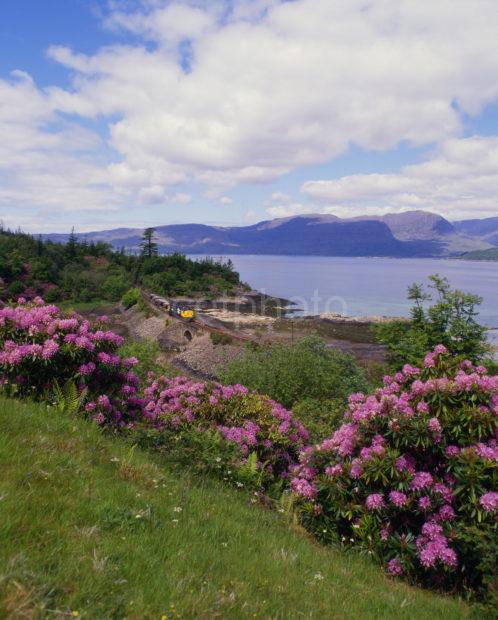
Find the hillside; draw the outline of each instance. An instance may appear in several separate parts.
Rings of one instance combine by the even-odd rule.
[[[431,239],[455,233],[456,231],[453,225],[443,217],[433,213],[419,210],[420,211],[412,211],[396,214],[389,214],[382,216],[362,216],[353,219],[363,220],[370,219],[386,223],[395,237],[402,240],[425,239]]]
[[[213,296],[232,293],[241,287],[240,280],[231,263],[210,260],[194,261],[177,254],[169,256],[134,256],[115,251],[103,241],[93,241],[79,240],[74,236],[65,239],[66,245],[49,240],[37,239],[27,234],[0,229],[0,301],[22,295],[30,299],[40,294],[48,301],[70,300],[80,302],[88,302],[96,300],[118,301],[132,287],[143,286],[165,295]]]
[[[486,250],[469,252],[462,255],[461,258],[467,260],[495,261],[498,261],[498,246],[497,248],[493,248]]]
[[[498,246],[498,217],[492,217],[490,218],[465,220],[454,222],[454,226],[458,231],[480,239],[492,245]]]
[[[438,596],[386,578],[369,559],[321,547],[300,533],[289,530],[285,516],[252,504],[246,494],[162,464],[160,460],[123,442],[105,437],[94,424],[66,417],[42,406],[0,399],[0,450],[2,519],[0,526],[0,616],[4,618],[127,618],[131,620],[200,618],[383,618],[387,619],[440,618],[470,618],[471,608],[456,599]]]
[[[459,254],[463,252],[490,247],[490,243],[480,238],[475,238],[457,229],[447,220],[438,215],[423,211],[413,211],[404,213],[381,216],[362,216],[350,219],[342,219],[332,215],[313,214],[263,221],[251,226],[223,227],[198,224],[180,224],[155,227],[160,251],[164,253],[210,254],[215,255],[252,254],[354,256],[433,257]],[[116,248],[124,247],[133,251],[138,250],[142,233],[141,229],[119,229],[96,232],[82,233],[77,237],[88,241],[110,243]],[[67,241],[68,235],[54,234],[47,237],[53,241]]]

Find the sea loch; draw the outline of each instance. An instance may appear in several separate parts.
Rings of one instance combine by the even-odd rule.
[[[407,287],[412,283],[427,283],[429,274],[437,274],[448,277],[453,287],[480,295],[484,299],[480,311],[480,321],[490,327],[498,329],[498,263],[435,259],[348,258],[342,257],[235,255],[223,257],[230,258],[241,275],[242,280],[249,282],[254,288],[272,295],[283,297],[296,303],[302,313],[317,314],[324,312],[336,312],[353,316],[373,315],[408,316],[410,305],[406,297]],[[492,330],[489,335],[494,339],[498,339],[498,331]]]

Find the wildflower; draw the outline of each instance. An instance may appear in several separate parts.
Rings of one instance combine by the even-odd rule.
[[[435,366],[435,358],[434,354],[430,353],[429,353],[425,356],[424,363],[425,368],[434,368]]]
[[[498,508],[498,492],[488,492],[480,497],[479,503],[486,512],[495,512]]]
[[[438,518],[443,521],[450,521],[454,519],[456,515],[455,516],[455,512],[453,509],[450,505],[446,504],[440,508],[438,515]]]
[[[366,498],[365,505],[368,510],[375,510],[383,508],[385,505],[382,495],[377,493],[373,493],[375,494],[371,494]]]
[[[407,497],[405,493],[400,492],[396,491],[393,491],[389,493],[389,499],[394,505],[398,507],[402,507],[406,505],[407,501]]]
[[[457,446],[453,445],[449,445],[446,449],[446,455],[451,458],[457,456],[460,452],[460,448]]]
[[[59,349],[59,344],[52,339],[48,339],[43,343],[43,348],[42,355],[43,359],[47,360],[51,358],[56,354]]]
[[[124,364],[125,368],[130,368],[138,364],[139,362],[139,360],[135,357],[128,357],[130,358],[125,358],[123,361],[123,366]]]
[[[430,418],[427,424],[428,427],[430,431],[437,434],[441,433],[441,425],[437,417],[433,417],[431,418]]]
[[[387,572],[391,575],[395,576],[399,576],[403,574],[404,570],[403,571],[403,566],[401,562],[398,558],[394,558],[389,561],[387,565]]]
[[[439,344],[435,346],[434,350],[434,354],[438,355],[442,355],[447,353],[447,349],[444,345],[440,344]]]
[[[418,500],[418,504],[420,509],[425,512],[429,510],[431,507],[431,501],[429,497],[425,496],[423,496]]]
[[[412,481],[410,483],[410,489],[415,490],[420,490],[424,488],[429,487],[433,484],[433,479],[432,475],[428,472],[417,472],[413,477]]]
[[[417,404],[417,411],[421,413],[428,413],[429,411],[429,407],[427,403],[422,401]]]
[[[294,478],[291,482],[291,487],[294,492],[303,497],[308,499],[312,499],[316,497],[317,491],[315,487],[306,480],[301,478]]]
[[[325,474],[330,477],[339,476],[342,472],[342,465],[338,464],[337,464],[333,466],[329,466],[325,468]]]
[[[388,524],[388,526],[385,526],[380,529],[380,536],[381,540],[385,541],[388,540],[391,534],[391,528]]]

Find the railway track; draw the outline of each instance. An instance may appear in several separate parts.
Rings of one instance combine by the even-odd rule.
[[[254,336],[232,330],[223,326],[214,326],[208,323],[207,320],[201,320],[199,318],[189,323],[195,325],[200,328],[210,332],[228,336],[233,339],[242,341],[247,342],[256,342],[257,340]]]
[[[223,335],[242,342],[256,342],[259,340],[252,335],[233,330],[219,324],[214,324],[215,319],[204,317],[197,311],[194,319],[183,319],[179,317],[173,316],[168,312],[171,304],[170,300],[163,298],[159,296],[142,291],[148,303],[156,310],[186,325],[194,326],[206,331]]]

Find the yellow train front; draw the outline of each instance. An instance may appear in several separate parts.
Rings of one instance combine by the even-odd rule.
[[[171,302],[169,310],[169,314],[176,317],[186,321],[193,321],[195,317],[195,309],[191,306],[185,303],[179,302]]]

